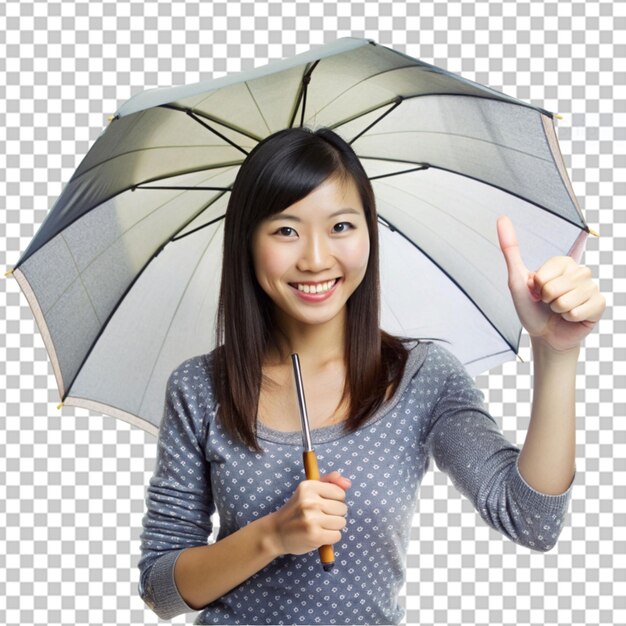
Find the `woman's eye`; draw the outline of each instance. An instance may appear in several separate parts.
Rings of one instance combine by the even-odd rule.
[[[337,224],[336,224],[334,228],[336,229],[335,232],[345,232],[355,227],[349,222],[342,222]]]
[[[276,234],[278,234],[289,237],[291,232],[295,232],[293,228],[289,227],[280,227],[276,232]]]

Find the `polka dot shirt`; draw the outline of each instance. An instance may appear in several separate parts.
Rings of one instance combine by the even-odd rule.
[[[561,530],[574,483],[560,496],[537,492],[524,481],[517,467],[519,449],[505,438],[486,409],[483,396],[459,360],[440,344],[413,341],[401,385],[360,430],[346,435],[341,424],[311,430],[321,475],[337,470],[353,483],[346,493],[347,524],[341,541],[334,545],[335,567],[329,572],[323,571],[317,549],[302,555],[282,555],[235,588],[199,611],[195,624],[399,624],[405,615],[397,599],[405,578],[408,542],[420,484],[432,457],[439,468],[447,473],[458,490],[471,501],[485,522],[515,542],[534,550],[545,551],[554,546]],[[182,599],[173,578],[175,559],[187,548],[206,544],[213,530],[213,513],[219,515],[218,541],[284,505],[304,478],[301,433],[276,431],[259,423],[256,430],[263,452],[258,454],[225,433],[215,419],[217,409],[211,382],[211,353],[186,360],[173,371],[167,383],[165,410],[160,428],[155,470],[148,486],[141,544],[139,596],[163,620],[194,610]]]

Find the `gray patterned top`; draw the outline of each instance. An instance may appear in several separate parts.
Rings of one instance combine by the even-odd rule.
[[[325,573],[316,550],[304,555],[282,555],[235,588],[200,611],[194,624],[399,624],[405,614],[397,599],[405,578],[408,543],[420,483],[432,457],[461,493],[469,498],[485,522],[515,542],[534,550],[546,551],[554,546],[562,528],[574,481],[563,495],[547,495],[532,489],[520,475],[517,464],[519,449],[505,438],[486,409],[483,395],[458,359],[442,345],[413,340],[403,378],[395,394],[355,433],[343,434],[342,423],[311,430],[321,475],[337,470],[353,482],[346,494],[348,517],[342,540],[334,545],[335,568]],[[254,520],[281,508],[304,478],[301,433],[276,431],[258,423],[257,432],[264,453],[253,453],[249,447],[232,440],[214,419],[216,412],[210,372],[211,354],[192,357],[177,367],[168,379],[165,408],[159,435],[156,466],[147,491],[141,546],[139,595],[162,620],[193,611],[180,596],[173,578],[175,561],[184,549],[206,544],[213,527],[211,517],[217,509],[219,521],[218,541]]]

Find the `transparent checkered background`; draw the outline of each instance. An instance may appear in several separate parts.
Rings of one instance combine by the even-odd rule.
[[[0,4],[0,142],[0,201],[3,273],[15,264],[74,170],[120,104],[144,88],[191,83],[249,69],[344,36],[366,37],[563,115],[556,127],[566,163],[589,225],[602,236],[589,238],[583,263],[590,266],[608,303],[606,313],[581,350],[577,381],[577,477],[568,522],[555,549],[545,555],[520,548],[488,528],[438,469],[425,477],[411,535],[406,585],[401,595],[408,624],[626,624],[626,572],[624,568],[626,506],[625,337],[626,54],[626,3],[605,2],[254,2],[34,2],[11,0]],[[71,407],[57,410],[59,399],[48,357],[26,301],[12,276],[1,281],[0,373],[0,624],[151,624],[159,621],[137,595],[139,545],[145,490],[155,462],[156,438],[126,423]],[[530,413],[531,383],[530,344],[524,333],[521,354],[525,362],[510,362],[476,379],[507,437],[522,445]],[[174,623],[192,623],[195,612],[175,618]]]

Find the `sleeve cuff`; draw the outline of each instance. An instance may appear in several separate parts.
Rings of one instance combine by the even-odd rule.
[[[528,484],[521,474],[519,468],[519,454],[515,464],[515,471],[512,482],[511,487],[520,502],[524,502],[528,504],[531,510],[539,510],[556,514],[562,513],[568,502],[571,496],[576,476],[576,470],[568,489],[560,494],[548,494],[538,491]]]
[[[177,588],[174,577],[174,570],[176,561],[185,549],[175,551],[171,551],[165,554],[155,562],[150,573],[149,579],[149,583],[152,589],[152,593],[155,607],[155,611],[161,619],[167,620],[184,613],[195,612],[198,610],[191,607],[184,601]]]

